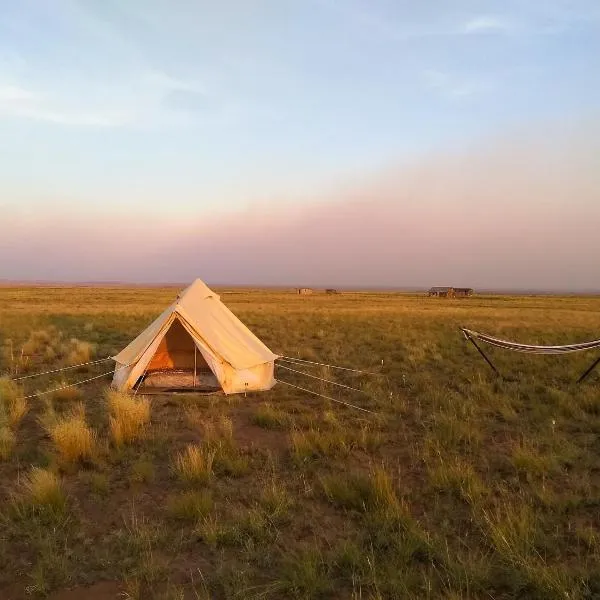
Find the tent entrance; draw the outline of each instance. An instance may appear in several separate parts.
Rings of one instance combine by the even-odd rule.
[[[212,392],[222,390],[220,384],[189,333],[178,318],[175,319],[162,339],[154,355],[149,362],[143,375],[139,378],[134,387],[141,392],[178,391],[197,391]]]

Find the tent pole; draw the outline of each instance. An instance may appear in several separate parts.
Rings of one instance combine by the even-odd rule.
[[[501,377],[501,375],[497,369],[491,361],[476,343],[473,338],[469,335],[465,334],[467,338],[475,347],[488,364],[493,370],[497,375]]]
[[[581,376],[577,381],[578,384],[582,382],[594,369],[599,363],[600,365],[600,357],[598,357],[594,362]]]
[[[195,389],[196,385],[196,381],[197,365],[197,348],[195,344],[194,345],[194,371],[193,386]]]

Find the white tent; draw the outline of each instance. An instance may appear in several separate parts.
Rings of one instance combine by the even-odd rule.
[[[275,384],[274,373],[274,361],[279,357],[272,352],[222,303],[218,295],[208,288],[201,280],[197,279],[145,330],[117,355],[113,357],[116,363],[112,386],[120,390],[131,389],[141,382],[140,378],[148,378],[153,374],[161,374],[166,387],[196,387],[202,373],[207,373],[226,394],[268,390]]]

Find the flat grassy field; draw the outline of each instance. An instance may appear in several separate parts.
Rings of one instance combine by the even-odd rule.
[[[132,398],[107,393],[110,377],[96,379],[85,386],[42,395],[35,394],[110,371],[111,361],[15,382],[0,381],[0,598],[13,600],[32,597],[104,599],[312,598],[369,599],[398,598],[529,598],[600,599],[600,368],[581,386],[573,382],[598,355],[593,352],[552,357],[523,355],[490,348],[488,352],[506,379],[498,379],[457,329],[461,325],[525,343],[559,344],[600,338],[600,297],[486,297],[455,300],[430,299],[421,295],[370,293],[300,296],[284,291],[220,290],[222,299],[275,353],[375,372],[372,376],[312,366],[298,369],[361,390],[352,391],[279,368],[278,378],[372,411],[364,412],[279,384],[269,393],[236,396],[183,394]],[[120,350],[174,299],[178,290],[142,288],[5,288],[0,288],[0,374],[24,375],[105,357]]]

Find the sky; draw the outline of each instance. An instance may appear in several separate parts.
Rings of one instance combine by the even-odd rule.
[[[410,287],[446,285],[515,289],[600,290],[600,118],[600,4],[595,0],[302,0],[157,1],[0,1],[0,279],[81,281],[184,282],[200,277],[211,283],[240,284]]]

